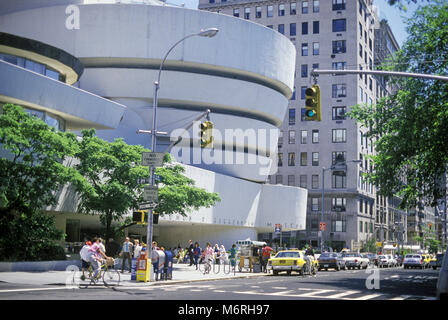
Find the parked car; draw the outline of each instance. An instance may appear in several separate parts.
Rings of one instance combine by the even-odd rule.
[[[446,301],[448,301],[448,248],[447,250],[442,261],[441,270],[440,269],[437,285],[436,295],[438,299]]]
[[[345,262],[340,253],[332,252],[325,252],[320,255],[318,260],[319,266],[319,271],[324,268],[327,272],[329,268],[333,268],[338,271],[342,269],[345,270],[346,268]]]
[[[387,255],[387,256],[389,260],[389,266],[392,267],[396,267],[398,266],[398,262],[396,258],[392,255]]]
[[[268,265],[272,270],[274,275],[278,275],[278,273],[285,271],[289,275],[291,275],[292,271],[297,272],[302,275],[309,269],[311,273],[315,273],[318,268],[317,260],[316,260],[311,256],[305,256],[304,251],[298,250],[282,250],[277,253],[274,257],[268,260]],[[309,268],[308,262],[311,267]]]
[[[370,265],[378,266],[379,264],[379,259],[377,254],[369,253],[363,255],[368,258],[370,262]]]
[[[429,266],[433,268],[435,271],[438,268],[442,266],[443,258],[444,258],[444,254],[442,253],[443,254],[438,254],[430,261]]]
[[[404,259],[403,262],[404,269],[413,268],[419,268],[423,269],[425,267],[422,256],[419,254],[407,254]]]
[[[361,254],[357,253],[343,253],[342,256],[345,261],[345,263],[346,267],[350,269],[350,268],[354,269],[355,268],[361,269],[361,268],[365,269],[368,267],[369,263],[369,259],[362,256]]]
[[[379,265],[378,265],[380,268],[389,267],[391,266],[391,261],[387,255],[379,255],[378,257],[379,261]]]

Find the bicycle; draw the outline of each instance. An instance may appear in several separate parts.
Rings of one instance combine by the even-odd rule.
[[[205,275],[205,274],[209,274],[212,269],[211,259],[210,258],[204,259],[206,258],[203,258],[199,261],[198,266],[199,271]]]
[[[86,288],[91,285],[96,285],[99,279],[102,279],[105,286],[108,287],[114,287],[119,285],[120,281],[120,274],[118,270],[114,269],[115,263],[115,259],[105,260],[101,263],[99,273],[95,278],[93,275],[94,271],[91,265],[89,265],[88,273],[88,277],[85,277],[85,279],[89,280],[82,284],[80,282],[80,288]],[[84,276],[81,276],[81,280],[85,280],[82,277]]]

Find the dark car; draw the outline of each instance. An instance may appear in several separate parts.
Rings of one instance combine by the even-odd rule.
[[[333,252],[325,252],[320,255],[318,259],[319,265],[319,271],[323,269],[328,270],[329,268],[333,268],[338,271],[342,269],[345,270],[346,268],[345,262],[341,254]]]

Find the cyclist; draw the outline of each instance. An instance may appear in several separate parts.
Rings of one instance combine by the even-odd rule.
[[[93,270],[94,268],[93,280],[96,281],[101,268],[101,264],[102,258],[103,256],[106,260],[108,258],[105,253],[101,250],[100,242],[100,238],[94,237],[92,245],[88,251],[88,261],[92,266]]]

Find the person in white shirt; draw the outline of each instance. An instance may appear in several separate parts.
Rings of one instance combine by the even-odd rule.
[[[139,242],[139,240],[134,240],[134,253],[133,257],[139,259],[140,257],[141,252],[142,248],[142,247]]]

